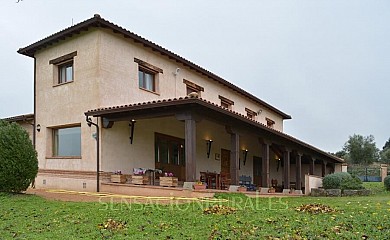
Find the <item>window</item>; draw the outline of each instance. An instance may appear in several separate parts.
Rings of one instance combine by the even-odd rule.
[[[139,87],[153,92],[156,92],[155,75],[154,73],[142,68],[139,68]]]
[[[58,75],[59,73],[58,80],[58,84],[69,82],[73,81],[73,61],[72,61],[65,63],[58,66]]]
[[[69,157],[73,156],[76,157],[80,157],[81,155],[81,128],[82,127],[78,126],[77,127],[73,127],[53,129],[53,156],[58,157]]]
[[[184,140],[179,138],[174,137],[156,133],[155,136],[155,141],[156,145],[155,149],[156,153],[156,163],[166,164],[180,166],[184,166],[185,164],[184,155]]]
[[[247,113],[247,117],[253,120],[255,120],[255,118],[257,115],[258,114],[254,111],[247,108],[245,108],[245,110]]]
[[[134,58],[134,62],[138,63],[138,70],[139,88],[142,89],[153,92],[157,93],[158,91],[158,75],[159,73],[163,73],[163,70],[153,65],[136,58]]]
[[[275,123],[276,122],[268,118],[266,118],[267,124],[268,127],[273,128]]]
[[[204,88],[192,82],[185,79],[183,79],[183,83],[186,84],[186,95],[188,95],[194,92],[198,94],[198,97],[202,96],[201,95],[201,91],[204,91]]]
[[[219,98],[221,101],[221,106],[224,108],[226,108],[230,110],[232,109],[232,105],[234,105],[234,102],[233,101],[226,98],[220,95],[219,94]]]
[[[184,139],[158,133],[155,133],[155,168],[160,169],[164,172],[168,172],[173,173],[174,177],[178,177],[179,181],[185,181],[185,156]]]
[[[54,74],[54,81],[53,81],[55,85],[60,84],[71,82],[74,80],[74,57],[77,56],[77,52],[73,52],[51,60],[50,59],[49,64],[54,64],[56,74]]]

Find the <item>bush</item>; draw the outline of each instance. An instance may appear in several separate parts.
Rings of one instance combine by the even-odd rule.
[[[18,192],[25,191],[35,178],[38,171],[38,165],[37,156],[27,132],[19,125],[15,123],[10,123],[0,120],[0,192]]]
[[[390,191],[390,176],[387,176],[384,180],[384,186],[387,191]]]
[[[362,181],[357,177],[353,175],[351,178],[347,178],[343,180],[342,181],[340,186],[342,190],[348,189],[349,190],[355,190],[364,189]]]
[[[345,181],[351,179],[352,177],[352,175],[350,173],[346,172],[338,172],[333,174],[333,175],[340,177],[341,181]]]
[[[340,189],[341,182],[341,178],[338,176],[334,174],[329,174],[323,178],[323,188],[326,189]]]
[[[362,181],[357,177],[346,172],[337,172],[339,173],[330,174],[324,177],[323,180],[323,187],[326,189],[339,189],[346,190],[344,189],[355,190],[364,189]]]

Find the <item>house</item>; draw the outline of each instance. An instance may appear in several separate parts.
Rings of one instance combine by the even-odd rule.
[[[33,141],[34,123],[34,114],[23,114],[25,115],[20,115],[6,118],[2,119],[9,122],[14,122],[18,124],[24,129],[26,130],[31,140],[32,141]]]
[[[19,53],[34,59],[34,112],[35,124],[34,139],[39,161],[39,172],[35,187],[96,191],[105,181],[106,176],[116,170],[131,174],[134,168],[161,169],[165,172],[172,172],[182,182],[192,182],[201,177],[201,172],[229,173],[230,184],[237,185],[241,176],[249,176],[253,184],[269,188],[272,180],[288,190],[293,183],[299,191],[303,185],[304,174],[323,176],[340,168],[342,160],[295,138],[283,133],[283,120],[292,119],[289,115],[220,77],[164,48],[94,14],[92,18],[58,32],[26,47],[19,49]]]

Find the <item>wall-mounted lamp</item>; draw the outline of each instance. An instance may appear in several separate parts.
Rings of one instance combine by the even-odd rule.
[[[243,165],[245,166],[247,158],[248,151],[249,150],[245,149],[241,151],[243,151]]]
[[[135,125],[136,121],[133,119],[132,119],[129,124],[130,130],[130,144],[134,143],[133,142],[134,134]]]
[[[180,71],[180,68],[176,68],[175,72],[173,73],[176,77],[179,73]]]
[[[207,158],[211,157],[210,156],[211,148],[213,141],[214,140],[208,139],[210,140],[206,140],[207,150]]]
[[[40,132],[41,128],[41,125],[39,124],[37,124],[36,127],[37,132]]]

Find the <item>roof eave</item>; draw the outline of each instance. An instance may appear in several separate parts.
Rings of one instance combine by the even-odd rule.
[[[87,117],[90,116],[98,117],[103,115],[117,113],[129,110],[139,109],[147,107],[151,108],[158,105],[162,105],[165,107],[170,105],[175,106],[182,104],[189,104],[196,103],[201,105],[205,107],[211,108],[215,110],[236,118],[267,131],[280,137],[286,139],[320,154],[327,157],[332,159],[336,162],[340,163],[344,163],[344,160],[328,153],[320,149],[289,135],[274,129],[270,128],[265,125],[250,119],[240,114],[230,110],[225,109],[211,102],[204,99],[198,98],[192,98],[184,97],[186,98],[181,98],[166,100],[162,100],[133,104],[104,108],[100,108],[88,111],[84,113]]]
[[[121,27],[102,18],[97,13],[93,17],[75,25],[58,32],[26,47],[20,48],[17,52],[20,54],[33,58],[36,52],[37,51],[71,36],[78,33],[91,27],[100,27],[112,29],[114,33],[118,33],[124,36],[132,39],[136,42],[141,43],[146,47],[148,47],[181,63],[185,66],[202,74],[226,86],[252,100],[277,113],[284,119],[291,119],[292,117],[246,91],[239,87],[231,83],[196,64],[164,48],[144,38]]]

